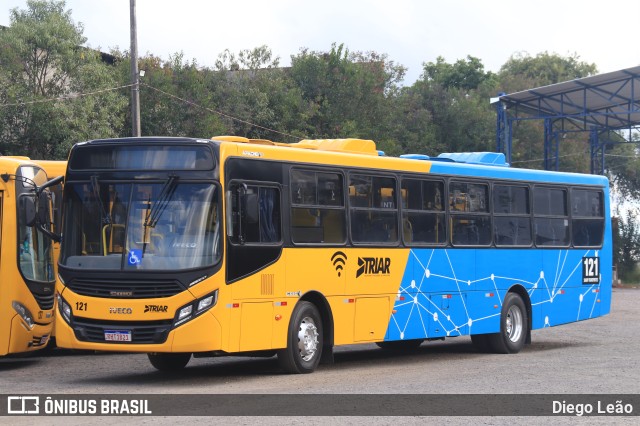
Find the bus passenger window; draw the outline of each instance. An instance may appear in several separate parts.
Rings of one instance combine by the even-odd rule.
[[[572,236],[573,245],[577,247],[598,247],[602,245],[604,229],[603,204],[603,192],[594,190],[586,190],[572,189],[571,194]]]
[[[403,210],[402,217],[404,242],[408,245],[433,244],[446,244],[446,224],[443,201],[444,187],[444,182],[434,180],[402,179],[401,192],[403,196]]]
[[[451,232],[451,241],[453,245],[468,246],[485,246],[490,245],[492,240],[491,223],[491,217],[489,214],[489,186],[484,183],[477,183],[453,181],[449,185],[449,200]]]
[[[352,174],[349,179],[349,191],[351,226],[351,236],[354,243],[394,243],[398,241],[398,217],[396,197],[396,178],[367,175]]]
[[[550,246],[561,247],[568,246],[570,241],[569,230],[569,223],[567,205],[567,190],[559,188],[535,186],[534,191],[534,202],[533,206],[534,212],[534,224],[535,244],[538,246]]]
[[[307,244],[315,243],[319,244],[326,243],[345,243],[346,214],[344,206],[343,183],[342,174],[312,171],[292,170],[291,175],[291,238],[294,243]]]
[[[529,203],[529,188],[526,186],[502,185],[495,184],[493,188],[494,230],[494,238],[496,246],[530,246],[532,242],[531,231],[531,223]]]

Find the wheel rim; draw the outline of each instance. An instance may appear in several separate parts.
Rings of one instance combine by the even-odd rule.
[[[510,307],[507,313],[505,328],[506,335],[509,340],[514,343],[519,341],[521,337],[523,329],[523,316],[521,310],[515,305]]]
[[[308,317],[304,317],[300,324],[298,334],[298,346],[301,358],[305,361],[309,361],[313,358],[317,351],[319,340],[319,334],[316,326],[312,318]]]

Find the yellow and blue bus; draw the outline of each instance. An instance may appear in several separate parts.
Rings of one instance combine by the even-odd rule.
[[[392,158],[380,154],[372,140],[304,140],[292,145],[223,135],[209,140],[159,137],[97,140],[76,144],[70,152],[64,192],[64,228],[57,288],[60,319],[57,328],[57,345],[77,349],[146,352],[156,369],[182,369],[193,356],[245,354],[277,355],[285,372],[311,373],[320,361],[332,362],[333,346],[373,342],[386,349],[415,348],[425,340],[470,335],[478,350],[514,354],[530,341],[532,330],[598,317],[610,311],[612,257],[608,183],[605,177],[510,168],[499,153],[416,155]]]
[[[32,351],[43,348],[48,342],[53,328],[55,293],[55,279],[52,240],[52,199],[50,190],[60,179],[49,183],[45,171],[34,162],[25,157],[11,157],[1,156],[0,161],[0,333],[0,356]]]

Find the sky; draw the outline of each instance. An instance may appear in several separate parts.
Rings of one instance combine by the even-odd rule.
[[[332,43],[343,44],[351,51],[374,52],[387,55],[389,59],[408,68],[404,83],[408,86],[421,76],[423,63],[436,61],[438,55],[452,63],[469,55],[479,58],[487,71],[496,72],[513,55],[523,51],[533,56],[544,51],[565,56],[578,54],[583,61],[596,64],[601,73],[640,65],[640,49],[634,47],[637,36],[637,19],[640,14],[640,0],[609,0],[605,2],[592,0],[385,0],[246,0],[224,1],[200,0],[137,0],[138,50],[140,55],[150,53],[165,59],[178,52],[204,66],[212,66],[220,53],[227,49],[234,53],[264,45],[268,46],[283,66],[290,65],[290,58],[304,48],[314,51],[329,51]],[[129,0],[66,0],[75,22],[83,23],[87,46],[108,52],[112,48],[130,50]],[[26,9],[26,0],[1,0],[0,5],[0,25],[9,26],[10,8]]]

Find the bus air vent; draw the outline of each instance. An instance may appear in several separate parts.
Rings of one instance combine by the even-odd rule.
[[[142,299],[164,297],[170,297],[187,289],[177,280],[133,280],[127,281],[108,279],[84,279],[75,279],[68,283],[68,287],[77,294],[95,297],[133,299]]]
[[[273,295],[274,293],[274,286],[275,278],[274,274],[262,274],[261,277],[261,295]]]

